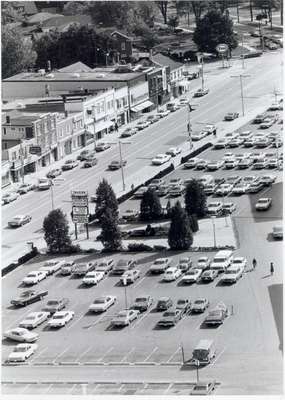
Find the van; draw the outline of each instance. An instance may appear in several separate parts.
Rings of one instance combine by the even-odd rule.
[[[218,252],[213,259],[210,265],[210,269],[215,270],[216,270],[219,272],[223,272],[231,265],[233,258],[233,252],[230,250],[222,250]]]
[[[179,107],[175,102],[171,102],[166,105],[166,109],[172,112],[173,112],[179,109]]]
[[[198,360],[200,365],[205,365],[209,364],[216,355],[216,351],[214,343],[214,340],[202,339],[195,348],[192,354],[192,357],[190,362],[191,364],[195,364],[198,365],[196,363]]]

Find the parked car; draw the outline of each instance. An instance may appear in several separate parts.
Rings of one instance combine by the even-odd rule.
[[[210,195],[215,193],[215,192],[218,187],[218,185],[214,182],[204,185],[204,192],[206,195]]]
[[[51,275],[60,270],[63,265],[65,265],[66,261],[65,260],[57,259],[53,259],[45,262],[44,262],[43,266],[38,270],[42,271],[46,271],[47,273],[47,275]]]
[[[197,298],[192,305],[191,311],[194,313],[200,313],[205,312],[205,311],[209,306],[209,300],[206,298]]]
[[[204,96],[209,93],[209,89],[205,88],[201,88],[199,89],[195,92],[193,97],[200,97]]]
[[[162,196],[164,196],[168,194],[169,192],[169,186],[167,185],[162,185],[160,186],[155,190],[157,195],[161,197]]]
[[[142,198],[144,194],[148,189],[148,187],[147,186],[143,186],[141,187],[135,192],[134,197],[137,198]]]
[[[96,165],[98,162],[97,158],[93,155],[89,155],[91,156],[86,157],[85,162],[84,160],[83,167],[85,168],[89,168]]]
[[[34,189],[35,187],[35,185],[30,183],[24,183],[20,185],[17,190],[17,193],[21,194],[19,195],[25,194],[30,191]]]
[[[91,271],[87,273],[86,274],[83,279],[82,282],[84,285],[88,286],[92,285],[96,285],[105,277],[105,273],[102,271],[98,271],[94,270],[96,271]]]
[[[97,263],[93,261],[89,261],[91,262],[79,263],[74,265],[73,272],[72,276],[80,277],[84,276],[89,272],[93,271],[97,265]]]
[[[151,115],[147,117],[147,121],[148,121],[152,123],[156,122],[160,120],[160,116],[156,115]]]
[[[246,139],[243,144],[243,148],[244,147],[246,148],[253,147],[255,143],[255,141],[253,137],[249,137],[251,138]]]
[[[170,111],[171,112],[177,111],[179,109],[179,105],[178,104],[174,102],[171,102],[166,105],[166,109]]]
[[[230,112],[226,114],[224,118],[225,121],[232,121],[237,118],[239,117],[239,113],[235,112]]]
[[[15,192],[9,192],[11,193],[7,193],[2,196],[2,201],[5,205],[6,204],[10,203],[14,201],[19,197],[19,193]]]
[[[23,284],[27,286],[36,284],[38,283],[47,277],[47,272],[45,271],[32,271],[28,273],[28,274],[22,281]]]
[[[31,221],[32,217],[29,215],[17,215],[14,217],[9,221],[8,220],[8,225],[10,228],[14,228],[23,226],[25,224],[29,223]]]
[[[247,193],[250,187],[250,183],[242,182],[240,183],[239,183],[235,186],[234,187],[232,191],[232,194],[239,195]]]
[[[234,257],[232,262],[232,266],[236,266],[240,268],[244,271],[247,266],[247,259],[245,257],[239,256],[238,257]]]
[[[141,121],[136,124],[136,128],[139,130],[142,130],[150,126],[151,124],[152,123],[148,120],[143,120],[145,121]]]
[[[169,161],[170,161],[171,157],[170,155],[164,154],[159,154],[153,158],[151,162],[152,162],[152,165],[161,165]]]
[[[48,292],[47,290],[38,291],[32,290],[28,290],[23,292],[20,295],[14,299],[11,300],[11,304],[15,306],[25,306],[34,302],[42,300],[44,296],[45,296],[49,293]]]
[[[149,269],[149,272],[153,274],[156,274],[165,272],[170,265],[172,260],[171,258],[160,258],[156,259]]]
[[[201,279],[203,282],[214,281],[214,280],[218,275],[218,271],[216,270],[206,270],[205,272],[204,270],[201,276]]]
[[[116,275],[121,275],[125,272],[130,270],[136,267],[136,260],[130,259],[119,259],[113,269],[113,274]]]
[[[236,204],[232,202],[226,202],[224,203],[223,204],[223,214],[227,215],[228,214],[232,214],[236,209]]]
[[[31,343],[37,341],[39,337],[39,335],[40,334],[31,332],[23,327],[16,327],[18,328],[11,329],[5,332],[4,332],[3,336],[4,338],[19,342]]]
[[[79,165],[77,160],[70,159],[66,161],[65,162],[62,167],[62,169],[63,171],[70,170],[78,166]]]
[[[228,183],[224,183],[224,184],[219,185],[215,191],[215,194],[218,196],[225,196],[231,193],[233,189],[234,185]]]
[[[84,151],[83,149],[77,157],[77,160],[82,161],[86,160],[86,158],[90,155],[91,151],[92,150],[84,149]]]
[[[185,97],[181,97],[179,100],[179,104],[182,106],[188,105],[189,104],[189,100]]]
[[[263,122],[266,117],[266,113],[262,113],[264,114],[258,114],[254,119],[252,122],[255,124],[259,124]]]
[[[226,181],[227,183],[235,185],[239,183],[239,181],[240,183],[242,179],[241,177],[237,175],[235,175],[227,177]]]
[[[168,309],[173,306],[173,301],[168,297],[160,297],[158,301],[156,306],[156,310],[159,311],[164,311]]]
[[[128,310],[123,310],[118,313],[111,321],[111,325],[114,326],[126,326],[131,324],[134,320],[138,318],[140,312],[138,310],[130,309]]]
[[[223,206],[222,202],[216,201],[217,202],[212,202],[208,203],[207,208],[207,212],[210,216],[211,215],[217,216],[222,214]]]
[[[186,169],[195,168],[197,163],[199,163],[197,162],[201,160],[197,157],[192,157],[194,158],[191,158],[183,164],[183,167]]]
[[[140,311],[138,312],[143,312],[148,310],[151,306],[153,303],[153,299],[152,297],[148,295],[149,296],[144,296],[138,297],[136,298],[132,307],[131,308]]]
[[[243,269],[241,267],[237,266],[231,265],[224,273],[221,278],[221,282],[226,283],[235,283],[241,278],[243,273]]]
[[[64,276],[71,275],[73,271],[74,264],[75,264],[73,260],[71,261],[67,261],[61,266],[60,270],[60,274]]]
[[[49,300],[43,310],[51,314],[53,314],[66,308],[66,307],[69,303],[69,302],[68,298],[65,298],[64,297],[57,299],[53,299]]]
[[[106,150],[110,148],[112,146],[108,143],[104,142],[99,142],[101,143],[97,143],[95,149],[96,152],[101,152]]]
[[[176,309],[172,308],[174,309],[170,309],[164,312],[161,318],[158,322],[158,325],[161,326],[173,326],[177,324],[182,317],[182,312],[180,309]]]
[[[253,164],[253,160],[250,158],[245,158],[247,159],[240,160],[237,166],[238,169],[246,169],[252,165]]]
[[[196,395],[194,396],[201,395],[211,395],[211,393],[215,390],[216,382],[214,381],[200,381],[196,383],[190,393],[190,395]]]
[[[202,139],[208,135],[208,133],[204,131],[199,131],[201,132],[193,132],[191,135],[192,142],[193,141],[198,141]]]
[[[233,159],[226,160],[224,163],[225,170],[226,169],[232,169],[238,166],[239,162],[238,160],[233,158]]]
[[[176,303],[176,309],[181,310],[182,314],[183,315],[181,316],[186,315],[191,311],[192,304],[190,300],[186,298],[179,298]]]
[[[221,303],[218,303],[214,309],[210,310],[210,311],[204,321],[205,324],[208,325],[218,325],[223,324],[224,321],[228,315],[228,309],[226,305],[224,303],[220,302]]]
[[[136,127],[130,128],[130,127],[126,129],[125,129],[120,136],[122,138],[130,137],[137,133],[138,129]],[[149,121],[149,116],[148,119]]]
[[[59,328],[64,326],[74,318],[74,313],[73,311],[65,310],[63,311],[61,311],[55,312],[51,318],[48,322],[48,327],[51,328]]]
[[[114,260],[112,259],[104,259],[100,261],[99,261],[97,265],[95,270],[100,272],[104,272],[105,275],[109,273],[113,269],[114,265]]]
[[[196,269],[199,269],[204,270],[209,268],[210,266],[210,258],[206,256],[201,256],[203,257],[199,257],[199,260],[198,258]]]
[[[185,186],[183,185],[171,185],[168,191],[169,196],[173,197],[177,197],[182,195],[183,194],[185,190]]]
[[[194,283],[198,281],[202,273],[202,270],[200,269],[194,268],[196,269],[192,269],[185,274],[181,279],[181,283],[185,284],[188,283]]]
[[[239,137],[235,138],[234,138],[229,141],[228,146],[230,148],[234,148],[238,147],[244,143],[245,139],[243,139]]]
[[[133,270],[125,271],[122,275],[120,279],[121,284],[126,285],[130,284],[135,282],[135,280],[139,279],[140,275],[140,270],[134,269]]]
[[[207,161],[205,160],[199,159],[201,160],[198,160],[195,166],[195,169],[198,170],[202,170],[206,168],[207,166]]]
[[[23,328],[29,329],[33,329],[35,328],[44,322],[49,318],[50,314],[49,312],[39,311],[41,312],[33,312],[27,315],[24,320],[19,323],[19,326]]]
[[[174,281],[180,277],[182,273],[180,269],[175,267],[168,267],[164,273],[163,281]]]
[[[170,114],[170,110],[159,110],[157,113],[157,115],[161,118],[168,116]]]
[[[262,129],[267,129],[269,128],[276,122],[274,118],[266,117],[260,125],[259,128]]]
[[[181,148],[177,147],[173,147],[169,148],[166,152],[166,154],[172,156],[170,157],[174,157],[181,153],[182,149],[181,151]]]
[[[207,163],[207,170],[211,171],[215,171],[224,166],[224,160],[212,160]]]
[[[117,299],[115,296],[107,295],[108,296],[104,296],[96,298],[93,302],[89,307],[88,310],[95,313],[99,312],[103,312],[110,308],[113,304],[114,305]]]
[[[260,182],[262,182],[264,186],[268,186],[272,185],[275,181],[276,180],[276,176],[272,175],[264,175],[260,177]]]
[[[214,145],[214,149],[225,149],[228,145],[228,140],[225,138],[220,138],[222,139],[218,139],[218,140]]]
[[[277,225],[279,226],[274,226],[272,229],[272,235],[274,239],[283,239],[283,229],[282,225]]]
[[[39,345],[35,344],[22,343],[17,345],[9,355],[8,358],[8,362],[23,362],[25,361],[34,354],[38,347],[38,346]]]
[[[255,209],[258,211],[266,211],[271,207],[272,203],[272,198],[260,198],[257,202],[255,206]]]
[[[248,190],[248,193],[257,193],[263,189],[264,188],[264,184],[260,181],[256,181],[258,182],[253,182],[250,186]]]
[[[192,262],[190,258],[191,257],[184,257],[179,259],[179,264],[178,262],[177,268],[181,270],[182,273],[184,273],[188,271],[191,267],[192,266]]]
[[[149,189],[151,189],[155,190],[159,188],[160,186],[165,184],[165,180],[160,178],[161,179],[153,179],[149,185]]]
[[[122,162],[120,161],[114,160],[108,165],[108,169],[111,170],[117,170],[121,168],[122,167],[126,166],[127,162],[126,160],[122,160]]]

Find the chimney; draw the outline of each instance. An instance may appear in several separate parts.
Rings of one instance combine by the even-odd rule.
[[[47,69],[50,73],[51,71],[51,62],[49,59],[47,62]]]
[[[10,124],[10,116],[6,115],[6,123],[9,124]]]

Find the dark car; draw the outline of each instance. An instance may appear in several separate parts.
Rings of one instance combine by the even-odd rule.
[[[177,324],[182,317],[182,310],[178,309],[169,309],[163,313],[162,318],[158,321],[158,325],[161,326],[173,326]]]
[[[225,304],[223,303],[218,303],[216,307],[214,309],[210,310],[207,316],[204,321],[206,325],[218,325],[223,324],[224,321],[228,315],[228,310]]]
[[[123,165],[123,167],[126,166],[127,162],[126,160],[121,160],[123,161],[113,161],[108,165],[108,169],[111,170],[115,170],[120,169]]]
[[[51,179],[55,178],[60,175],[62,174],[62,170],[59,168],[55,168],[57,169],[53,169],[46,174],[47,178],[51,178]]]
[[[232,121],[237,118],[239,117],[239,113],[235,112],[230,112],[226,114],[224,118],[225,121]]]
[[[176,305],[176,309],[177,309],[181,310],[182,314],[188,314],[191,310],[191,301],[189,299],[181,298],[179,300],[178,298]]]
[[[263,122],[266,117],[266,116],[265,112],[264,114],[258,114],[254,119],[252,122],[255,124],[259,124]]]
[[[136,298],[133,307],[132,305],[132,309],[135,309],[140,311],[141,312],[147,311],[151,306],[153,303],[153,298],[150,296],[142,296]]]
[[[92,151],[85,149],[87,150],[80,151],[82,152],[78,155],[77,160],[83,161],[87,159],[90,156],[91,152]]]
[[[22,292],[18,298],[14,299],[11,300],[11,304],[15,305],[16,306],[25,306],[34,302],[42,300],[44,296],[48,295],[48,291],[42,291],[28,290],[23,292]]]
[[[44,308],[44,311],[52,313],[52,314],[65,308],[69,302],[70,301],[66,298],[60,298],[62,299],[50,300],[49,300]]]
[[[88,168],[93,166],[97,164],[98,160],[97,159],[94,155],[91,155],[87,157],[86,158],[83,164],[84,169],[85,168]]]
[[[120,259],[117,263],[113,269],[113,274],[116,275],[121,275],[125,272],[132,269],[136,266],[136,261],[132,259]]]
[[[168,309],[173,306],[173,301],[168,297],[161,297],[158,301],[156,307],[157,311],[164,311]]]

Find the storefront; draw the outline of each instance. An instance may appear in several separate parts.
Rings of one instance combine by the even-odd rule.
[[[142,115],[142,113],[145,113],[150,111],[150,110],[154,105],[150,100],[146,100],[140,104],[131,107],[131,119],[136,119]]]
[[[3,188],[11,184],[12,180],[11,182],[10,164],[10,162],[9,161],[5,161],[1,163],[1,178],[2,176],[1,184],[1,188]]]

